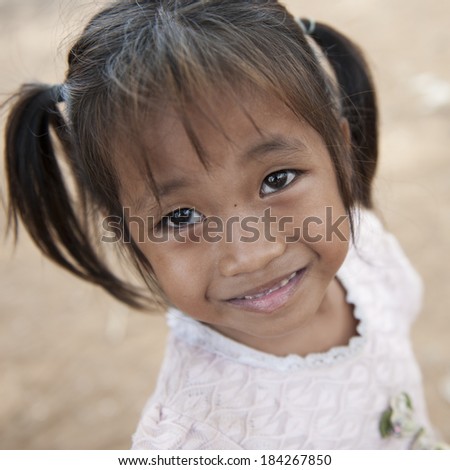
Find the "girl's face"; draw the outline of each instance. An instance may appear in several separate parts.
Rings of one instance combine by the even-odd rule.
[[[133,217],[130,227],[134,239],[150,262],[162,289],[172,305],[237,341],[267,352],[290,352],[301,340],[310,341],[316,335],[324,335],[337,321],[340,286],[334,278],[348,251],[349,224],[339,192],[332,161],[321,137],[306,123],[301,121],[278,100],[267,96],[243,97],[240,103],[219,96],[212,102],[208,100],[207,114],[214,116],[213,122],[198,113],[189,120],[207,156],[207,167],[202,164],[180,120],[168,112],[148,133],[150,166],[160,194],[160,212],[166,216],[160,221],[150,192],[138,172],[125,168],[123,200]]]

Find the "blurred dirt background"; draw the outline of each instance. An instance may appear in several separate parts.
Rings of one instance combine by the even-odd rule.
[[[97,289],[78,281],[45,260],[22,233],[15,253],[11,239],[0,243],[0,449],[127,449],[144,402],[152,391],[163,352],[166,330],[162,315],[135,313],[113,301]],[[376,188],[378,205],[388,226],[397,236],[425,282],[426,294],[423,313],[413,330],[414,347],[422,368],[431,418],[446,440],[450,441],[450,154],[450,2],[443,0],[305,0],[284,2],[297,14],[328,22],[353,38],[366,52],[372,66],[379,92],[381,115],[381,158]],[[0,0],[0,97],[1,101],[22,82],[36,80],[59,84],[64,76],[66,52],[82,25],[104,1],[78,0]],[[5,214],[0,210],[0,230],[5,231]],[[4,178],[0,181],[4,195]]]

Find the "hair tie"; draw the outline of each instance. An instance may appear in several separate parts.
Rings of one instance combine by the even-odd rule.
[[[56,85],[52,86],[50,90],[54,97],[56,103],[66,102],[67,94],[66,86],[63,84],[58,84],[60,85]]]
[[[297,21],[302,30],[305,35],[311,35],[313,34],[315,30],[316,24],[315,20],[311,19],[308,19],[304,20],[298,17]],[[306,25],[305,21],[306,22],[308,23]]]

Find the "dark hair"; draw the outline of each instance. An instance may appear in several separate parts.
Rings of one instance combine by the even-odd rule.
[[[150,188],[157,192],[143,147],[139,148],[139,134],[144,116],[157,116],[166,103],[176,109],[200,158],[207,164],[207,156],[189,123],[189,111],[196,108],[196,99],[213,86],[236,97],[248,87],[273,95],[282,101],[299,117],[307,121],[322,137],[329,150],[335,168],[340,194],[348,212],[359,204],[371,206],[370,185],[376,162],[376,105],[373,99],[374,93],[368,70],[357,48],[340,34],[323,25],[317,25],[313,37],[325,51],[336,73],[342,93],[342,103],[337,105],[334,88],[296,20],[275,0],[236,1],[165,0],[141,1],[118,0],[93,17],[70,52],[67,76],[63,86],[25,85],[15,97],[6,128],[6,164],[9,189],[9,227],[13,226],[16,234],[19,216],[40,249],[51,259],[78,276],[99,285],[120,300],[135,307],[145,306],[151,297],[114,274],[99,249],[98,214],[122,216],[120,197],[120,176],[116,170],[118,143],[127,137],[137,151],[119,157],[133,159],[134,164],[142,166]],[[150,265],[132,240],[127,252],[139,273],[156,298],[164,298]],[[349,152],[341,128],[341,118],[346,117],[351,125],[353,150]]]
[[[339,87],[342,113],[349,123],[353,148],[353,188],[355,199],[364,206],[369,208],[373,207],[372,194],[372,184],[376,170],[378,154],[378,113],[375,89],[369,68],[363,54],[358,46],[349,39],[331,27],[320,23],[314,25],[308,20],[302,20],[306,30],[311,29],[311,36],[323,51],[334,71]]]

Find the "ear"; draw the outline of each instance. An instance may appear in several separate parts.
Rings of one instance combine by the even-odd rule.
[[[349,123],[347,119],[345,118],[341,118],[340,121],[341,130],[343,134],[346,145],[349,147],[351,146],[351,132]]]

